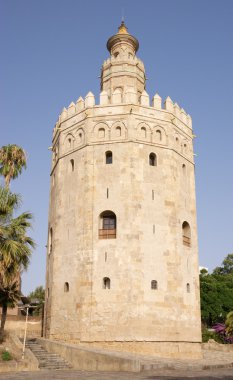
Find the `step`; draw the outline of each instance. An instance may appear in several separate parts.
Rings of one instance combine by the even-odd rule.
[[[63,369],[61,370],[67,369],[71,369],[72,367],[71,365],[57,354],[53,353],[49,353],[41,346],[35,341],[34,340],[32,341],[27,341],[26,343],[26,347],[32,351],[32,352],[38,360],[40,369],[54,369],[58,370]]]

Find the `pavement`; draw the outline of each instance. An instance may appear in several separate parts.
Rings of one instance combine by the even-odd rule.
[[[42,370],[35,372],[18,372],[4,373],[0,374],[0,380],[71,380],[161,380],[178,380],[182,379],[213,380],[219,379],[220,380],[233,380],[233,368],[220,368],[222,369],[206,370],[197,371],[195,370],[183,371],[177,370],[159,370],[147,371],[139,373],[125,372],[92,372],[69,370],[56,371],[50,370]]]

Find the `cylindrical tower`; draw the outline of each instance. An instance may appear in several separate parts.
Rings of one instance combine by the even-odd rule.
[[[135,55],[139,45],[137,39],[129,34],[123,22],[117,34],[109,39],[107,45],[111,55],[102,65],[100,104],[96,104],[92,92],[63,110],[55,127],[53,137],[53,158],[52,162],[48,240],[45,322],[45,337],[59,339],[107,348],[168,356],[199,357],[201,333],[200,326],[199,281],[194,168],[191,117],[168,97],[162,108],[160,95],[156,94],[151,103],[145,89],[145,74],[144,65]]]

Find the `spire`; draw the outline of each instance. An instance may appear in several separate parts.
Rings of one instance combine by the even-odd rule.
[[[137,39],[133,36],[129,34],[128,30],[123,20],[122,20],[121,24],[118,28],[118,32],[114,35],[108,39],[107,44],[107,48],[111,54],[115,47],[119,45],[120,44],[124,44],[131,48],[134,53],[136,53],[139,47],[139,43]]]

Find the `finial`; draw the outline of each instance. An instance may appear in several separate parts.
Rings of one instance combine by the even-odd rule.
[[[118,29],[118,34],[129,34],[126,26],[124,22],[124,20],[122,20],[121,24]]]

